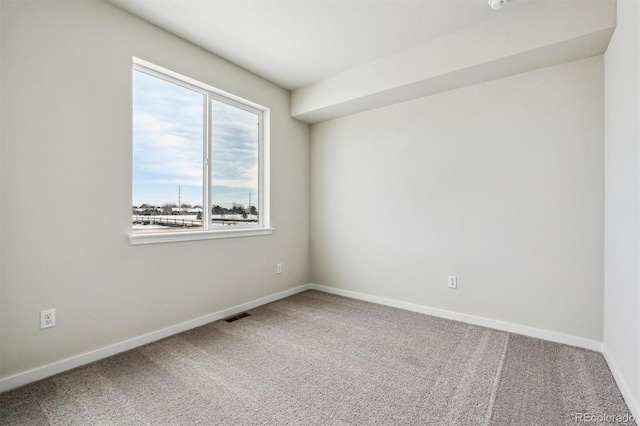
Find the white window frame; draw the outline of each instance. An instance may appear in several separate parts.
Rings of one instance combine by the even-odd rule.
[[[144,232],[134,233],[132,229],[128,237],[132,245],[212,239],[269,235],[274,231],[270,226],[270,168],[270,138],[270,112],[269,108],[264,107],[185,76],[138,58],[133,57],[133,71],[138,71],[202,94],[204,98],[203,105],[204,120],[205,124],[203,146],[203,213],[202,217],[203,229],[173,232],[169,231]],[[258,224],[251,224],[237,225],[230,229],[211,228],[211,207],[210,203],[211,189],[211,115],[211,100],[216,100],[253,113],[259,116],[259,165]]]

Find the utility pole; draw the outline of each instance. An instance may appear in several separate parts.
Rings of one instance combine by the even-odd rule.
[[[181,211],[181,186],[179,185],[178,202],[178,208],[179,210],[178,212],[180,215]]]

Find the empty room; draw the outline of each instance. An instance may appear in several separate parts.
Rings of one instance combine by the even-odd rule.
[[[640,2],[636,0],[0,0],[0,425],[509,425],[636,424],[640,411]]]

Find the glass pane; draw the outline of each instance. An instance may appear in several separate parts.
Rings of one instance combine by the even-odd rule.
[[[134,71],[133,86],[133,231],[169,231],[202,229],[203,169],[203,135],[204,95],[180,86],[138,71]]]
[[[259,115],[217,100],[211,100],[212,123],[211,132],[212,143],[211,156],[211,219],[213,228],[222,227],[246,226],[258,223],[259,219],[259,126]]]

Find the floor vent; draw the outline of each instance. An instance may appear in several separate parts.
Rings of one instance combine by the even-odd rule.
[[[250,313],[245,312],[226,318],[225,321],[229,323],[233,322],[251,315]]]

